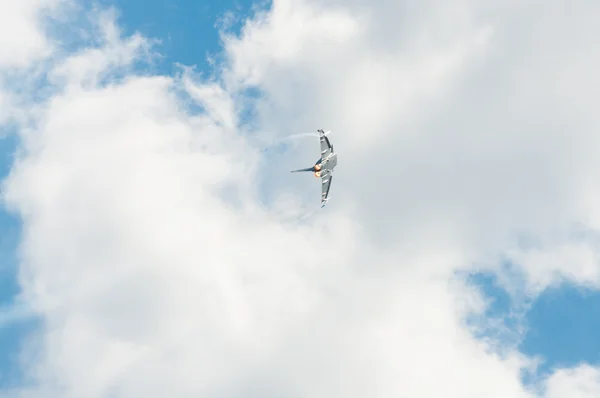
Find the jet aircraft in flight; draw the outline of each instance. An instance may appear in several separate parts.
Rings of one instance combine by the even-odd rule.
[[[330,199],[329,194],[332,178],[332,173],[337,164],[337,155],[327,136],[331,131],[324,132],[322,129],[316,131],[319,133],[321,156],[317,161],[313,167],[291,171],[292,173],[297,172],[313,172],[314,176],[321,179],[322,188],[321,199],[321,209],[325,206],[328,200]]]

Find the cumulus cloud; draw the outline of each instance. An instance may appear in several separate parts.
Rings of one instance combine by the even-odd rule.
[[[557,398],[567,396],[577,398],[589,398],[597,396],[600,386],[600,375],[599,370],[586,365],[582,365],[574,369],[566,370],[561,370],[552,375],[548,381],[548,398]]]
[[[478,257],[505,256],[506,248],[526,249],[552,242],[558,236],[569,238],[574,227],[595,229],[597,165],[596,149],[598,120],[589,107],[598,88],[589,82],[595,74],[592,66],[600,55],[589,42],[598,8],[580,4],[566,17],[560,12],[562,1],[545,8],[513,3],[459,1],[450,3],[431,1],[413,5],[403,2],[319,2],[275,2],[271,12],[247,25],[241,38],[229,37],[226,48],[232,67],[231,79],[241,84],[258,85],[266,94],[257,107],[260,116],[269,129],[282,130],[290,125],[307,128],[316,122],[337,127],[337,145],[348,160],[339,174],[336,192],[342,203],[356,202],[360,220],[383,238],[393,236],[393,246],[447,245],[467,255],[464,266]],[[303,36],[308,44],[294,47],[294,56],[281,57],[283,43],[293,43]],[[303,13],[310,16],[310,26],[292,22]],[[320,30],[317,26],[339,26],[339,32]],[[312,31],[319,31],[319,39],[312,39]]]
[[[29,66],[32,61],[50,55],[55,45],[52,40],[49,40],[42,28],[42,20],[46,17],[51,15],[61,5],[66,3],[62,0],[24,0],[15,2],[6,2],[2,6],[2,12],[0,19],[3,34],[0,38],[0,68],[18,67],[22,68]]]
[[[123,37],[111,13],[99,13],[100,44],[66,55],[47,70],[49,80],[62,89],[35,107],[35,123],[21,130],[22,152],[4,185],[4,199],[23,219],[20,266],[24,300],[44,321],[36,336],[36,357],[24,366],[31,383],[13,394],[48,397],[233,396],[361,397],[414,396],[525,398],[535,396],[521,383],[520,372],[535,363],[512,348],[497,350],[497,343],[475,339],[465,319],[486,309],[484,297],[454,273],[484,268],[499,270],[500,258],[511,257],[528,273],[530,286],[546,286],[549,273],[564,270],[567,261],[582,262],[563,276],[579,282],[596,279],[594,246],[581,256],[576,245],[561,251],[565,261],[545,261],[566,242],[574,223],[594,230],[595,155],[597,116],[584,112],[597,87],[585,83],[593,71],[584,60],[598,57],[589,39],[600,9],[586,3],[571,7],[572,19],[560,17],[558,0],[542,9],[514,2],[429,1],[416,4],[394,1],[281,1],[249,20],[238,37],[224,34],[225,62],[217,80],[204,81],[185,68],[178,76],[147,75],[133,66],[151,55],[151,38]],[[266,132],[310,131],[320,127],[331,129],[340,158],[330,207],[302,223],[284,222],[272,212],[279,198],[318,202],[318,184],[309,178],[290,181],[287,165],[308,163],[319,155],[314,145],[285,159],[264,159],[256,145]],[[546,397],[580,388],[558,372],[547,384]],[[244,125],[241,113],[253,107],[255,128]],[[261,96],[249,98],[246,90],[258,90]],[[291,184],[307,189],[296,194]]]
[[[14,2],[7,2],[1,6],[0,25],[2,29],[0,37],[0,127],[19,117],[18,100],[17,93],[23,89],[25,77],[20,72],[26,69],[31,74],[35,74],[35,63],[50,56],[55,49],[55,42],[47,36],[44,28],[45,24],[50,17],[58,16],[60,10],[64,7],[66,2],[61,0],[26,0]],[[0,129],[0,137],[5,136]]]

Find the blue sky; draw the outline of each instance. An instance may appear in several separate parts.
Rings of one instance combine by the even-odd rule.
[[[598,336],[600,329],[600,294],[595,291],[567,284],[547,289],[531,303],[521,326],[525,326],[526,334],[519,346],[520,351],[529,356],[541,357],[542,361],[538,369],[538,376],[548,375],[555,368],[573,367],[583,362],[594,364],[600,364],[600,340]],[[487,313],[490,316],[506,316],[505,324],[512,330],[516,330],[517,323],[514,318],[507,316],[514,307],[510,296],[500,285],[494,275],[480,273],[471,276],[470,282],[481,289],[492,301]]]
[[[210,72],[210,68],[206,61],[208,55],[214,56],[220,51],[219,34],[215,27],[226,12],[232,12],[241,17],[247,16],[251,11],[253,2],[248,0],[197,1],[167,0],[146,1],[142,0],[101,0],[101,4],[113,6],[119,11],[121,17],[120,22],[126,34],[130,34],[136,31],[141,33],[148,37],[159,39],[162,43],[155,48],[165,57],[157,64],[161,73],[173,73],[174,63],[180,63],[188,66],[193,65],[200,71]]]
[[[166,57],[159,63],[160,73],[171,73],[175,63],[196,66],[198,70],[211,71],[206,59],[208,54],[215,54],[220,50],[218,33],[214,25],[226,11],[233,11],[240,15],[247,14],[251,8],[251,1],[193,1],[171,0],[150,1],[140,0],[115,1],[103,0],[103,4],[113,5],[120,11],[120,21],[128,34],[138,30],[147,36],[160,39],[163,43],[156,49]],[[542,375],[559,366],[572,366],[583,361],[593,364],[600,362],[600,294],[568,285],[563,285],[545,292],[534,301],[524,321],[528,331],[519,349],[527,355],[543,357],[546,361],[540,369]],[[18,221],[3,210],[0,215],[0,305],[9,306],[19,292],[16,276],[16,248],[18,241]],[[18,374],[15,359],[24,336],[31,330],[31,325],[25,322],[0,325],[0,372],[5,380]],[[509,313],[511,306],[510,296],[496,283],[494,276],[479,274],[472,277],[472,283],[480,287],[494,302],[489,315],[499,315]],[[5,177],[9,171],[12,156],[16,143],[12,136],[0,140],[0,176]]]
[[[19,291],[16,274],[17,268],[16,248],[18,243],[19,221],[3,208],[0,212],[0,307],[9,308]],[[17,376],[18,372],[15,368],[15,362],[20,349],[19,344],[23,336],[29,329],[21,323],[0,320],[0,383],[7,382],[7,379]],[[0,175],[3,180],[8,174],[16,144],[15,137],[10,135],[0,140]]]

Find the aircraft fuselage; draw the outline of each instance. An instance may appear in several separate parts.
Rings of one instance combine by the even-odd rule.
[[[312,171],[314,172],[315,177],[321,177],[325,174],[332,172],[337,165],[337,153],[333,153],[324,159],[319,159],[315,164]]]

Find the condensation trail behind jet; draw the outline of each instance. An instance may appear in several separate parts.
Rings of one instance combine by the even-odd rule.
[[[279,138],[275,139],[266,145],[262,150],[263,152],[268,150],[275,145],[283,143],[287,141],[295,141],[301,138],[308,137],[319,137],[318,134],[312,132],[309,132],[305,133],[301,133],[293,134]]]

